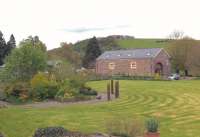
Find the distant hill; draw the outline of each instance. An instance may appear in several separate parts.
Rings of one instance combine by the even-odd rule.
[[[99,42],[102,52],[109,50],[125,49],[132,48],[166,48],[169,44],[169,40],[165,39],[145,39],[147,38],[141,39],[143,38],[138,39],[133,36],[121,35],[109,35],[111,36],[103,37],[99,37],[97,38]],[[88,42],[90,39],[86,39],[81,41],[80,41],[76,43],[73,45],[73,49],[80,53],[81,56],[83,56],[85,52],[86,44],[87,46]]]
[[[113,50],[121,49],[119,48],[121,47],[117,44],[116,39],[116,38],[113,37],[115,36],[109,36],[107,37],[98,37],[97,39],[99,43],[99,45],[102,51]],[[76,43],[72,46],[75,51],[79,52],[81,56],[85,56],[84,55],[86,49],[86,45],[87,47],[88,41],[91,39],[87,39],[80,41]],[[120,39],[118,36],[117,40],[121,40]]]
[[[166,39],[145,39],[147,38],[141,39],[134,38],[133,36],[121,35],[109,35],[111,36],[103,37],[97,37],[102,52],[110,50],[126,49],[133,48],[165,48],[169,45],[170,41]],[[77,65],[81,63],[81,60],[84,55],[88,41],[91,39],[86,39],[73,44],[62,43],[61,47],[53,49],[48,51],[48,58],[51,60],[57,60],[57,59],[66,61]]]
[[[149,39],[143,38],[145,39],[140,38],[142,39],[124,39],[116,40],[116,43],[122,48],[166,48],[169,44],[170,43],[169,40],[165,39]]]

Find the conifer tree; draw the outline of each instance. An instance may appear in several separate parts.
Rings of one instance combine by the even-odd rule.
[[[5,54],[6,42],[3,36],[3,34],[0,30],[0,65],[3,65],[3,61],[5,57]]]
[[[101,55],[101,52],[98,41],[95,36],[94,38],[93,36],[93,38],[89,40],[88,45],[87,44],[85,55],[83,59],[83,66],[86,68],[90,68],[94,67],[95,61],[98,56]]]
[[[11,51],[13,49],[16,47],[16,43],[14,35],[12,34],[10,37],[9,42],[8,40],[7,45],[5,49],[5,56],[7,56]]]

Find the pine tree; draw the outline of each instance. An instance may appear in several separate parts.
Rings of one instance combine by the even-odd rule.
[[[93,37],[93,38],[89,40],[88,45],[87,44],[85,55],[83,59],[83,66],[86,68],[93,68],[95,63],[96,58],[100,55],[101,55],[101,52],[98,41],[97,41],[96,37]]]
[[[8,42],[12,48],[15,48],[16,46],[16,42],[15,38],[13,34],[11,34],[10,39]]]
[[[3,39],[3,34],[0,30],[0,65],[3,65],[3,61],[5,57],[5,56],[6,42],[4,38]]]
[[[13,49],[16,47],[16,43],[14,35],[12,34],[10,37],[9,42],[8,40],[7,45],[5,49],[5,56],[7,56],[11,51]]]

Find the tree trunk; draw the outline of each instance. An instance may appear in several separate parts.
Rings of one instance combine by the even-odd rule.
[[[113,80],[111,80],[111,94],[114,94],[114,87]]]
[[[110,83],[108,83],[107,86],[107,100],[110,101],[111,100],[110,91]]]
[[[116,81],[115,84],[115,98],[119,98],[119,81]]]

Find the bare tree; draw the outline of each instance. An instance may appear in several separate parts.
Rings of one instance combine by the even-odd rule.
[[[175,40],[182,39],[184,36],[184,32],[179,30],[174,30],[169,36],[170,41],[171,40]]]
[[[179,69],[180,70],[184,71],[186,76],[188,75],[189,71],[194,71],[194,67],[196,69],[199,65],[200,67],[200,57],[199,52],[200,54],[200,49],[199,42],[196,40],[192,39],[188,37],[185,37],[185,38],[173,41],[169,47],[169,52],[172,58],[172,64],[177,73],[178,71],[179,73]]]

